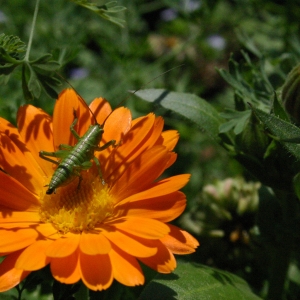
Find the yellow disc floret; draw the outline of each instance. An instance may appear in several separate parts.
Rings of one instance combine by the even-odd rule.
[[[64,234],[68,232],[80,233],[84,230],[91,230],[99,223],[107,217],[111,215],[113,210],[113,201],[108,188],[107,184],[104,184],[99,176],[87,171],[82,173],[83,180],[78,185],[79,179],[75,178],[72,182],[65,186],[57,189],[55,193],[48,195],[44,193],[41,197],[41,207],[40,211],[41,221],[47,223],[52,223],[55,228],[61,233]]]

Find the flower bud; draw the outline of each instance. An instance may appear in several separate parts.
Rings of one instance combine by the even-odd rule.
[[[299,64],[291,70],[291,71],[288,75],[286,80],[282,88],[282,100],[285,108],[287,112],[299,122],[300,122],[300,64]]]
[[[270,142],[270,138],[268,136],[265,132],[263,126],[256,117],[253,112],[252,112],[243,131],[237,135],[235,141],[237,150],[245,153],[246,154],[260,158],[264,155],[267,148]]]

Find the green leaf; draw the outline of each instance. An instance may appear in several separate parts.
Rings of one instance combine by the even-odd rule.
[[[56,71],[60,68],[60,64],[58,62],[54,61],[49,61],[49,62],[41,64],[32,64],[33,69],[34,68],[39,72],[47,73],[51,72],[55,72]]]
[[[294,176],[293,181],[294,190],[299,200],[300,198],[300,173],[298,173]]]
[[[32,67],[28,64],[28,67],[30,72],[30,76],[28,82],[28,88],[31,93],[32,94],[34,98],[38,98],[40,96],[41,90],[41,86],[39,82],[38,78],[35,72]]]
[[[224,123],[220,126],[220,133],[223,133],[233,129],[235,135],[240,134],[244,129],[251,115],[251,110],[242,111],[238,111],[230,110],[229,109],[219,115],[224,118],[229,120],[228,122]]]
[[[19,37],[11,35],[6,35],[3,33],[1,34],[0,35],[0,46],[4,51],[7,54],[12,57],[17,58],[19,54],[24,52],[26,51],[26,47],[25,43],[21,41]]]
[[[91,3],[86,0],[70,0],[73,2],[90,10],[94,12],[103,18],[121,27],[124,27],[125,21],[125,20],[119,18],[113,17],[112,17],[108,14],[112,14],[117,13],[124,11],[127,8],[122,6],[117,6],[117,1],[112,1],[100,6],[101,5],[96,5],[95,3]]]
[[[22,88],[24,97],[27,101],[31,101],[34,98],[32,94],[29,90],[28,86],[28,82],[30,77],[30,70],[28,66],[28,64],[24,63],[22,66]]]
[[[276,93],[274,91],[274,97],[272,105],[272,111],[274,114],[276,116],[285,121],[289,122],[290,120],[289,116],[288,115],[284,109],[282,104],[279,100]]]
[[[219,300],[257,300],[261,298],[253,294],[245,281],[233,274],[201,265],[181,262],[172,274],[160,274],[146,286],[139,298],[141,300],[164,299],[197,300],[199,299],[204,300],[218,299]]]
[[[52,54],[46,53],[48,54],[45,54],[38,58],[32,61],[29,62],[32,64],[43,64],[47,62],[52,58]]]
[[[147,89],[145,90],[140,90],[135,93],[135,95],[146,101],[161,105],[161,106],[174,112],[186,118],[191,121],[198,126],[203,130],[212,138],[220,143],[219,130],[220,125],[224,122],[217,111],[209,103],[195,95],[186,93],[172,92],[162,89]]]
[[[13,72],[13,70],[18,66],[15,64],[8,63],[4,65],[0,65],[0,72],[1,76],[2,74],[4,75],[8,75]]]
[[[282,143],[285,148],[299,160],[300,158],[300,145],[292,142],[292,139],[300,137],[300,129],[296,126],[277,117],[273,115],[252,107],[253,110],[258,119],[262,122],[275,137],[277,137],[279,142]],[[290,142],[287,141],[290,140]]]
[[[40,74],[39,78],[40,82],[42,85],[45,91],[48,95],[51,98],[56,99],[58,98],[58,94],[54,88],[53,86],[56,86],[62,83],[57,79],[53,77],[54,78],[48,77],[42,78]]]
[[[241,30],[236,30],[236,33],[239,40],[244,46],[247,49],[255,55],[260,58],[262,57],[262,53],[261,52],[257,47],[254,42],[253,39],[250,38],[245,31]]]

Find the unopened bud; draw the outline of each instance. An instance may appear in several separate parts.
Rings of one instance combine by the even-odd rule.
[[[295,66],[288,75],[286,80],[282,88],[282,100],[284,105],[287,112],[298,121],[300,122],[300,65]]]
[[[259,121],[256,117],[253,112],[252,112],[250,117],[244,129],[241,133],[236,136],[236,144],[237,150],[242,151],[246,154],[257,157],[262,158],[270,142],[269,136],[265,133],[263,125]]]

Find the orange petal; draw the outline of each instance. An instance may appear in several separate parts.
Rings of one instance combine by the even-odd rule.
[[[41,188],[42,188],[44,173],[40,167],[23,141],[16,128],[4,119],[0,118],[0,168],[6,172],[17,180],[21,183],[28,189],[35,194],[39,194]]]
[[[91,110],[94,114],[97,120],[97,123],[102,125],[108,116],[111,112],[112,111],[111,107],[109,103],[105,98],[100,97],[95,99],[94,99],[90,105],[89,106]]]
[[[63,237],[56,240],[49,245],[46,252],[46,255],[50,257],[60,257],[60,258],[68,256],[75,252],[79,245],[80,239],[80,235],[78,234],[72,234],[65,238]]]
[[[61,238],[61,235],[58,233],[56,228],[50,223],[40,223],[39,225],[35,227],[35,229],[39,234],[42,237],[47,237],[47,238],[55,240]]]
[[[53,116],[53,134],[54,140],[55,150],[57,150],[59,145],[62,144],[73,145],[77,143],[77,141],[71,132],[70,127],[73,122],[75,118],[74,111],[78,120],[74,130],[81,136],[87,131],[89,126],[91,123],[90,113],[87,106],[82,99],[78,96],[74,90],[70,89],[66,89],[60,93],[55,105]]]
[[[0,292],[4,292],[13,288],[14,287],[18,284],[30,274],[30,272],[21,270],[14,267],[19,255],[23,252],[19,251],[13,253],[9,255],[1,262],[0,267]]]
[[[112,267],[110,259],[107,254],[101,255],[92,255],[94,256],[83,254],[85,253],[80,252],[80,260],[81,278],[85,285],[90,289],[96,291],[100,291],[108,288],[112,284],[113,278]]]
[[[121,175],[120,169],[123,164],[127,165],[140,155],[143,152],[148,148],[147,142],[151,136],[151,134],[155,120],[154,114],[149,114],[148,116],[137,119],[132,121],[133,124],[130,130],[122,139],[121,145],[114,149],[111,153],[108,160],[102,159],[100,154],[100,159],[104,171],[103,173],[108,177],[117,169]],[[123,170],[124,172],[125,167],[123,165]]]
[[[73,284],[79,281],[80,279],[80,270],[79,263],[78,250],[77,250],[70,255],[62,258],[51,258],[51,261],[50,266],[51,272],[54,278],[59,281],[66,284]]]
[[[198,241],[194,238],[188,233],[174,226],[169,224],[171,231],[168,235],[161,239],[162,243],[173,253],[178,254],[187,254],[195,252],[195,247],[196,249],[199,245]]]
[[[140,261],[151,268],[161,273],[169,273],[173,271],[176,267],[176,261],[173,254],[164,246],[161,242],[155,241],[155,243],[158,249],[158,251],[155,256],[144,258],[139,258]]]
[[[156,146],[141,154],[137,159],[128,166],[126,170],[118,180],[112,188],[111,192],[114,196],[117,201],[118,202],[129,196],[133,194],[141,191],[145,189],[157,179],[162,173],[165,169],[165,166],[169,159],[169,152],[167,152],[166,148],[162,146]]]
[[[107,238],[101,233],[88,233],[84,232],[81,234],[80,241],[80,250],[84,253],[90,255],[103,254],[107,254],[111,249],[111,245]]]
[[[182,175],[178,175],[171,177],[169,177],[153,184],[150,188],[146,190],[139,193],[134,194],[123,200],[119,202],[116,206],[121,205],[124,203],[138,201],[146,199],[154,198],[168,194],[177,191],[186,185],[189,180],[190,176],[190,174],[180,174]]]
[[[45,252],[48,246],[52,243],[51,241],[39,240],[34,243],[26,248],[21,254],[16,262],[15,267],[18,269],[26,270],[28,271],[32,271],[40,269],[44,267],[50,262],[50,258],[46,256]]]
[[[20,223],[24,223],[28,228],[30,224],[34,224],[35,225],[40,222],[40,218],[39,214],[35,211],[36,212],[28,212],[24,211],[19,212],[13,211],[10,209],[5,208],[1,208],[0,211],[0,223],[2,227],[5,224],[9,224],[12,226],[17,227],[13,224]]]
[[[12,177],[0,171],[0,202],[1,206],[5,206],[14,210],[20,210],[22,211],[32,209],[38,205],[39,205],[37,198],[18,181]]]
[[[115,219],[111,222],[107,222],[107,226],[108,225],[116,230],[120,230],[126,233],[143,238],[148,239],[154,239],[161,238],[169,232],[169,227],[165,224],[159,221],[145,218],[133,217],[128,218],[123,218]]]
[[[34,229],[28,228],[30,229],[26,228],[25,229],[13,230],[15,231],[11,230],[0,229],[0,237],[1,235],[0,244],[0,252],[12,252],[26,247],[33,243],[34,243],[38,236],[38,234]]]
[[[114,230],[108,231],[110,230],[104,230],[103,233],[107,238],[108,239],[118,247],[130,255],[135,256],[145,257],[152,256],[157,252],[156,248],[150,247],[144,245],[141,240],[136,237],[131,237],[119,231]]]
[[[178,191],[173,193],[172,193],[158,197],[131,202],[128,202],[121,205],[117,205],[115,209],[115,214],[119,216],[119,217],[123,215],[130,216],[135,216],[149,218],[158,220],[164,222],[169,222],[173,220],[179,216],[184,210],[186,206],[186,199],[185,194]]]
[[[114,246],[112,251],[109,254],[112,265],[113,273],[114,278],[119,282],[124,285],[129,286],[133,286],[140,285],[144,284],[144,276],[140,266],[137,260],[133,257],[124,252],[120,249]]]
[[[173,152],[170,152],[170,155],[169,160],[166,165],[165,168],[166,169],[173,165],[173,164],[176,160],[177,158],[177,154]]]
[[[169,151],[172,151],[175,147],[178,141],[179,137],[179,133],[177,131],[173,130],[170,130],[162,132],[163,141],[163,145],[166,146]]]
[[[51,176],[53,169],[52,164],[45,160],[39,157],[39,151],[43,150],[50,152],[54,150],[53,142],[52,121],[51,117],[42,110],[35,107],[31,105],[26,105],[20,107],[18,111],[17,119],[18,127],[20,134],[25,142],[27,147],[31,152],[34,158],[39,164],[42,168],[46,176]]]
[[[129,130],[131,127],[131,120],[132,122],[131,114],[130,110],[126,108],[122,107],[115,109],[107,119],[105,122],[104,126],[103,143],[105,143],[111,140],[117,140],[117,144],[124,136]]]

